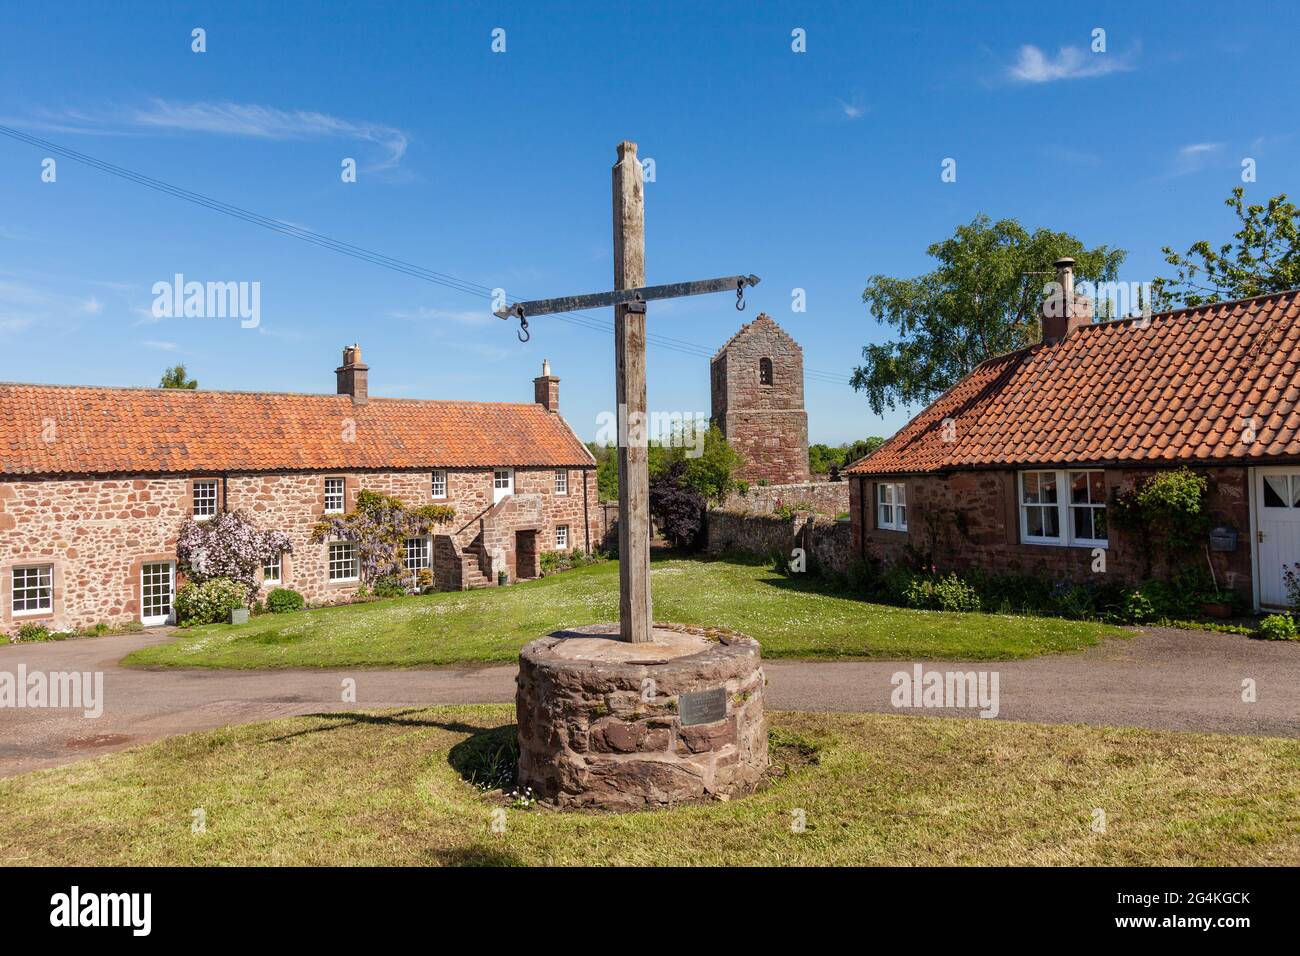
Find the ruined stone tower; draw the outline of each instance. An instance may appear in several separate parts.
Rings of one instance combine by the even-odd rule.
[[[761,313],[724,344],[711,360],[711,390],[712,418],[744,461],[735,477],[754,483],[765,479],[773,485],[808,481],[807,415],[804,403],[802,348],[765,313]]]

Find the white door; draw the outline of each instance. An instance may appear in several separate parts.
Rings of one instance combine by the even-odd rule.
[[[141,570],[141,622],[147,626],[166,624],[170,622],[174,595],[174,562],[153,562],[143,564]]]
[[[1291,603],[1285,585],[1284,571],[1291,569],[1300,575],[1300,568],[1295,567],[1300,561],[1300,467],[1255,468],[1256,536],[1260,601],[1263,606],[1286,607]]]
[[[498,468],[494,470],[493,487],[493,503],[497,503],[507,496],[513,494],[513,482],[514,476],[513,469],[507,468]]]

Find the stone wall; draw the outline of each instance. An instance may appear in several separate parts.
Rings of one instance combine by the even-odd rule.
[[[56,630],[82,628],[101,622],[119,625],[140,619],[140,565],[147,561],[174,561],[178,531],[192,513],[192,477],[103,478],[0,481],[0,627],[9,630],[28,620]],[[492,505],[492,469],[448,469],[446,498],[433,499],[430,471],[325,472],[214,476],[218,481],[219,507],[246,512],[257,526],[287,532],[294,550],[283,559],[282,585],[299,591],[312,603],[334,603],[352,598],[359,584],[328,581],[327,545],[310,543],[310,532],[324,511],[324,477],[345,477],[346,505],[351,508],[361,487],[398,496],[409,505],[448,504],[457,510],[455,529],[469,523]],[[539,498],[540,518],[532,521],[538,538],[532,550],[555,550],[555,526],[569,525],[569,548],[596,546],[601,532],[594,471],[569,469],[567,495],[555,494],[555,469],[515,469],[515,492]],[[53,568],[54,612],[14,619],[10,591],[14,566],[48,565]]]
[[[794,340],[766,314],[762,314],[745,326],[711,359],[711,415],[743,462],[735,477],[754,482],[764,479],[774,483],[802,482],[808,479],[808,432],[805,406],[802,350]]]
[[[784,505],[833,517],[848,513],[850,509],[850,481],[843,480],[838,482],[821,481],[761,486],[752,484],[744,494],[734,491],[728,496],[721,506],[724,510],[754,514],[771,514],[776,507]]]
[[[977,566],[995,573],[1024,573],[1056,580],[1087,581],[1095,579],[1093,548],[1021,543],[1016,471],[957,471],[945,477],[930,475],[904,477],[906,492],[908,515],[906,532],[877,528],[874,479],[850,475],[852,532],[849,547],[854,557],[868,556],[889,563],[905,559],[909,553],[931,560],[941,568],[960,570]],[[1214,525],[1229,524],[1239,531],[1236,551],[1211,553],[1219,583],[1233,588],[1249,603],[1252,599],[1250,522],[1246,468],[1200,469],[1211,479],[1207,507]],[[1105,572],[1108,578],[1129,585],[1140,583],[1146,575],[1147,555],[1139,541],[1112,526],[1105,555]],[[1104,474],[1108,501],[1117,490],[1129,489],[1153,470],[1107,469]],[[1155,557],[1154,572],[1162,574],[1161,557]],[[1190,557],[1205,567],[1204,553]]]
[[[772,514],[751,514],[712,508],[707,514],[708,552],[715,556],[735,551],[765,558],[777,553],[789,556],[795,548],[803,548],[812,561],[830,570],[843,571],[854,558],[850,523],[807,512],[798,512],[793,518],[784,519]]]

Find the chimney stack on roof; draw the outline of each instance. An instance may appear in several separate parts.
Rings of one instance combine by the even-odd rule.
[[[1059,342],[1079,327],[1092,324],[1092,309],[1091,300],[1082,296],[1075,297],[1074,288],[1074,258],[1062,257],[1054,262],[1056,273],[1055,283],[1057,287],[1043,302],[1041,319],[1042,339],[1044,343]]]
[[[535,402],[550,412],[559,413],[559,378],[552,375],[549,360],[544,359],[541,376],[534,379],[535,393]]]
[[[361,361],[361,349],[357,343],[343,349],[342,365],[336,369],[337,394],[350,396],[354,405],[365,405],[368,401],[368,366]]]

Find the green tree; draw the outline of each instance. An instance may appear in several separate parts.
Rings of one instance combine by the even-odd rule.
[[[182,363],[167,369],[163,374],[159,384],[159,388],[187,389],[191,390],[196,389],[198,385],[197,380],[188,378],[186,368]]]
[[[1282,194],[1272,197],[1265,205],[1244,203],[1244,187],[1237,186],[1225,201],[1239,219],[1240,227],[1233,235],[1233,240],[1215,249],[1205,240],[1195,243],[1182,255],[1167,247],[1161,248],[1167,262],[1178,270],[1174,278],[1156,278],[1152,283],[1154,300],[1161,309],[1182,305],[1190,307],[1221,301],[1228,301],[1300,288],[1300,210]]]
[[[587,447],[597,461],[597,476],[598,496],[601,501],[613,501],[618,499],[618,472],[617,451],[615,447],[588,441]]]
[[[1053,279],[1053,262],[1062,256],[1073,256],[1078,280],[1112,281],[1127,253],[1104,246],[1088,249],[1071,234],[1040,229],[1030,233],[1015,220],[992,221],[981,215],[968,224],[958,227],[953,237],[928,247],[927,253],[939,261],[936,270],[908,280],[873,274],[862,295],[871,317],[898,330],[898,339],[863,347],[864,364],[854,370],[851,382],[855,390],[864,391],[873,412],[928,402],[988,358],[1033,344],[1041,338],[1039,318],[1044,285]]]
[[[741,457],[730,445],[716,424],[710,424],[703,437],[702,445],[693,440],[694,430],[676,437],[670,446],[652,445],[649,450],[649,471],[652,479],[667,474],[675,462],[684,462],[684,468],[677,472],[685,486],[695,489],[708,500],[721,501],[734,488],[732,474],[741,465]]]
[[[886,439],[878,436],[873,436],[850,443],[834,446],[818,443],[809,446],[809,469],[812,474],[819,475],[828,473],[832,465],[842,469],[880,447]]]

